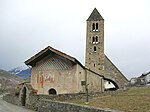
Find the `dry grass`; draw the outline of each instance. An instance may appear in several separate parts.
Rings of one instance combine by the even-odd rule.
[[[106,96],[101,96],[93,97],[91,100],[90,98],[90,103],[87,105],[101,108],[107,108],[114,109],[127,112],[150,112],[150,88],[141,88],[139,89],[132,89],[122,92],[116,93],[118,94],[113,94]],[[82,100],[72,100],[68,102],[70,102],[79,104],[84,105],[85,105],[85,100],[81,99]]]

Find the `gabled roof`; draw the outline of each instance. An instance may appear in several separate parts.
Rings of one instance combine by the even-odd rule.
[[[79,64],[82,68],[91,72],[101,77],[105,77],[104,76],[97,73],[89,69],[84,67],[77,59],[68,55],[64,53],[49,46],[47,47],[36,54],[29,59],[25,61],[25,63],[26,65],[35,66],[36,62],[40,61],[41,60],[45,57],[49,55],[50,53],[54,53],[67,59],[74,63]]]
[[[74,63],[76,63],[80,65],[80,66],[84,68],[84,66],[76,59],[75,58],[68,55],[64,53],[49,46],[47,47],[36,54],[29,59],[25,61],[25,63],[26,65],[35,66],[36,63],[45,57],[52,53],[53,54],[54,53],[67,59]]]
[[[96,8],[95,7],[93,11],[87,20],[88,21],[97,21],[104,20],[102,16],[100,14]]]
[[[115,67],[115,69],[119,70],[118,71],[124,79],[128,82],[128,80],[122,73],[112,62],[105,54],[105,58]]]

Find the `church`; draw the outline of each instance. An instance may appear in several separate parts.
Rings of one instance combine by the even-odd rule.
[[[127,78],[122,74],[119,70],[110,60],[104,53],[104,20],[96,8],[95,8],[87,20],[86,41],[86,51],[85,66],[80,63],[77,59],[62,52],[50,46],[47,47],[33,56],[25,62],[26,65],[31,67],[31,84],[33,88],[33,89],[37,90],[37,94],[64,94],[81,93],[85,93],[86,85],[88,88],[89,92],[104,92],[104,91],[107,87],[105,86],[109,85],[113,85],[116,89],[120,89],[124,87],[128,82]]]

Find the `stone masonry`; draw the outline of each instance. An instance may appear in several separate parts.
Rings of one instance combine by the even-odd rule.
[[[85,67],[86,67],[98,73],[99,74],[103,75],[106,78],[104,79],[109,79],[109,81],[112,81],[117,87],[118,88],[123,88],[126,84],[127,86],[128,80],[126,78],[118,69],[105,55],[104,50],[104,20],[103,18],[97,10],[96,8],[95,8],[87,20],[87,25],[86,42],[86,50]]]

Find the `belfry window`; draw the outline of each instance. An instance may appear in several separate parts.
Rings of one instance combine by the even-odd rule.
[[[92,44],[98,44],[98,36],[94,37],[93,35],[92,40]]]
[[[95,41],[97,44],[98,40],[98,37],[96,36]]]
[[[95,23],[93,23],[92,26],[92,31],[95,31]]]
[[[96,23],[96,31],[98,31],[98,23]]]
[[[98,31],[98,23],[92,23],[92,31]]]

